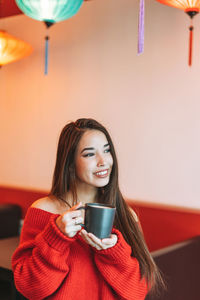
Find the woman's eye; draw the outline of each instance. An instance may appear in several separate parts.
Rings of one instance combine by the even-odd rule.
[[[83,157],[90,157],[94,155],[94,153],[86,153],[88,154],[84,154]]]
[[[103,152],[108,153],[112,150],[109,148],[107,149]]]

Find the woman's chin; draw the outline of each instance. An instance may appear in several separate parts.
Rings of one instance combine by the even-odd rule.
[[[103,187],[107,185],[108,185],[109,182],[109,178],[107,178],[101,181],[96,183],[95,186],[99,188],[99,187]]]

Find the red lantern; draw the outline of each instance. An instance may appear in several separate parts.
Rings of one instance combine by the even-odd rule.
[[[200,0],[156,0],[159,2],[163,4],[167,5],[184,10],[184,12],[188,14],[191,19],[191,24],[189,27],[189,54],[188,63],[190,67],[192,64],[192,54],[193,36],[193,32],[194,26],[193,28],[192,20],[195,15],[199,13],[200,9]]]

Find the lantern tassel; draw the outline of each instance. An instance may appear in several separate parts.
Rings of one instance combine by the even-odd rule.
[[[189,56],[188,63],[190,67],[192,64],[192,53],[193,39],[193,31],[194,27],[192,26],[190,26],[189,29]]]
[[[144,7],[145,5],[144,0],[140,0],[139,16],[138,29],[138,54],[139,54],[143,53],[144,49]]]
[[[47,75],[48,73],[48,54],[49,50],[48,52],[49,48],[48,50],[49,46],[49,36],[46,36],[45,39],[45,70],[44,74]]]

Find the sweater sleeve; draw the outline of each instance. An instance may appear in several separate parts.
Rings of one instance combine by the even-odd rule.
[[[14,253],[12,259],[12,264],[15,282],[17,288],[27,299],[36,299],[38,300],[43,299],[55,292],[67,275],[69,270],[67,262],[71,244],[77,238],[69,238],[62,234],[55,224],[55,220],[59,215],[52,215],[49,219],[45,227],[40,231],[26,220],[23,229],[21,243]]]
[[[147,293],[147,284],[144,278],[141,278],[140,268],[137,259],[131,256],[131,247],[127,244],[122,235],[117,229],[113,229],[112,233],[117,235],[118,239],[117,243],[114,247],[103,250],[98,250],[94,249],[95,253],[95,261],[98,269],[108,284],[115,291],[118,296],[118,299],[135,300],[144,300]]]

